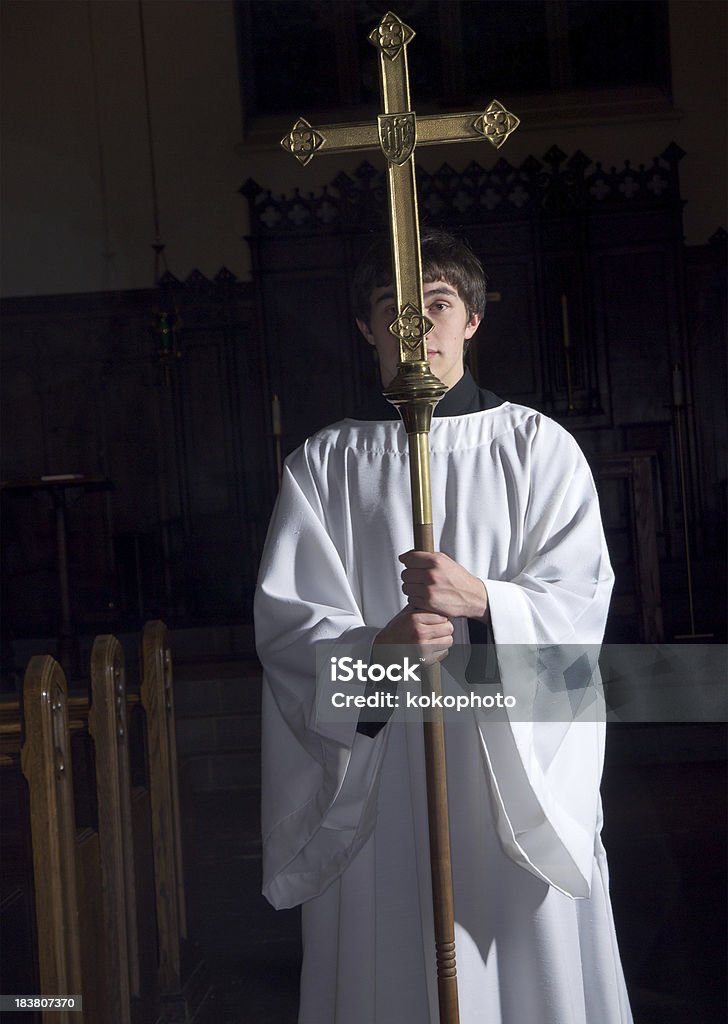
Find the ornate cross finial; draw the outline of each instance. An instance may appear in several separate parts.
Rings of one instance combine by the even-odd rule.
[[[395,14],[389,11],[369,35],[369,40],[379,51],[379,72],[383,111],[374,122],[333,125],[316,128],[303,118],[298,119],[280,143],[305,167],[316,154],[380,148],[387,161],[389,206],[394,284],[398,316],[390,328],[400,343],[400,373],[386,395],[398,405],[402,386],[407,392],[414,383],[419,393],[424,388],[433,395],[432,407],[443,391],[427,365],[425,337],[432,325],[425,315],[423,305],[418,217],[415,181],[414,155],[416,146],[486,139],[498,149],[519,124],[519,119],[495,99],[482,111],[417,117],[410,107],[407,48],[416,33]]]
[[[369,41],[378,48],[388,59],[395,61],[402,53],[405,46],[414,38],[415,32],[391,12],[388,12],[368,36]]]

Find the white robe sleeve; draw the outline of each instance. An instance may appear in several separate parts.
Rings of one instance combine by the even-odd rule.
[[[594,484],[587,463],[572,437],[551,421],[540,418],[539,428],[521,467],[524,475],[519,491],[526,501],[517,525],[518,571],[508,580],[485,580],[503,691],[519,700],[519,713],[512,715],[510,731],[484,721],[479,725],[493,785],[500,838],[511,858],[572,897],[589,896],[595,840],[600,820],[599,788],[604,754],[604,729],[598,672],[589,680],[589,665],[602,639],[613,581]],[[581,682],[592,686],[587,712],[577,721],[538,721],[539,651],[555,645],[585,646],[589,654],[584,660],[586,679]]]
[[[370,835],[375,823],[378,775],[388,733],[385,729],[374,739],[356,733],[356,720],[337,723],[321,721],[316,716],[316,645],[341,640],[348,650],[368,660],[378,627],[365,627],[339,554],[326,529],[325,513],[309,469],[305,446],[287,459],[281,490],[268,533],[255,600],[256,645],[264,670],[263,695],[262,776],[263,893],[277,909],[294,906],[320,894],[339,876]]]

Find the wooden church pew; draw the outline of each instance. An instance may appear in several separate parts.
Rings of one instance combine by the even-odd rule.
[[[145,751],[136,750],[136,764],[132,765],[134,755],[130,748],[130,726],[141,712],[138,694],[127,694],[123,648],[115,636],[105,635],[96,638],[91,653],[91,706],[89,714],[89,730],[94,740],[104,901],[106,954],[113,1019],[121,1024],[141,1024],[154,1019],[157,991],[157,978],[153,966],[156,959],[157,945],[150,797]]]
[[[142,666],[141,699],[147,719],[147,744],[149,765],[157,915],[159,934],[159,982],[161,993],[171,995],[181,991],[183,982],[182,943],[187,934],[179,800],[171,652],[167,626],[157,619],[145,624],[142,641]]]
[[[131,1024],[131,996],[139,993],[139,972],[136,897],[128,754],[125,676],[123,652],[117,639],[111,636],[96,637],[91,654],[91,677],[92,699],[89,715],[89,731],[94,740],[99,826],[101,871],[105,925],[105,955],[110,1001],[116,1019],[122,1024]]]
[[[142,640],[142,667],[141,700],[147,719],[147,748],[149,763],[159,946],[159,987],[162,1010],[169,1017],[161,1017],[159,1024],[168,1020],[201,1021],[207,1019],[212,1010],[210,1000],[213,990],[206,966],[195,946],[188,938],[183,865],[172,660],[168,630],[163,622],[156,620],[145,624]]]
[[[190,1008],[200,1002],[185,995],[180,945],[186,934],[171,661],[167,628],[159,621],[146,625],[142,640],[142,674],[140,694],[126,692],[124,657],[120,643],[112,636],[96,637],[91,656],[92,701],[89,725],[95,741],[103,863],[111,882],[105,891],[107,920],[106,947],[108,961],[113,964],[114,1022],[139,1024],[166,1019],[171,1001],[183,1004],[184,1020],[193,1020]]]
[[[64,672],[51,656],[32,657],[25,674],[23,699],[25,726],[21,757],[23,774],[28,781],[38,950],[40,995],[84,995],[84,1020],[93,1020],[92,1014],[99,1014],[101,998],[90,970],[82,971],[81,931],[96,937],[96,921],[84,919],[83,912],[101,904],[100,878],[94,878],[91,866],[98,837],[88,827],[77,835],[67,688]],[[52,1019],[63,1024],[79,1020],[79,1015],[64,1010],[43,1014],[44,1024]]]
[[[49,970],[49,950],[56,959],[61,955],[80,956],[81,983],[74,991],[83,995],[83,1020],[101,1024],[143,1024],[153,1018],[156,992],[140,985],[139,937],[146,938],[144,953],[149,958],[155,957],[155,915],[148,909],[143,930],[136,925],[139,906],[135,873],[135,850],[127,736],[127,706],[123,652],[114,637],[97,637],[91,657],[91,704],[86,696],[68,696],[64,673],[51,657],[31,660],[24,683],[25,741],[22,749],[23,771],[28,782],[39,964],[39,994],[71,992],[58,986],[59,970]],[[150,862],[145,897],[146,907],[153,908],[153,875]],[[150,832],[148,794],[146,800],[146,831]],[[53,772],[57,789],[49,788],[47,779]],[[147,842],[147,858],[151,863],[151,844]],[[50,725],[43,727],[50,706]],[[67,876],[75,881],[75,889],[67,884]],[[65,898],[61,906],[56,898],[61,892]]]
[[[26,797],[32,836],[31,902],[35,904],[37,924],[29,941],[37,942],[37,985],[31,991],[50,994],[84,993],[83,1020],[99,1024],[145,1024],[168,1019],[175,1005],[188,1021],[200,1019],[210,990],[204,968],[187,942],[171,658],[167,628],[160,622],[151,622],[143,632],[141,694],[127,693],[123,649],[113,636],[96,637],[91,656],[91,703],[85,695],[69,696],[64,674],[52,657],[35,658],[29,663],[24,687],[25,723],[17,701],[0,704],[0,770],[10,770],[20,759],[28,785]],[[8,903],[8,920],[22,886],[0,892],[0,910]],[[75,980],[75,991],[62,986]]]
[[[4,994],[37,993],[39,989],[31,839],[27,787],[20,765],[22,734],[19,701],[9,694],[3,694],[0,700],[0,939],[3,948],[0,957],[0,989]],[[20,1020],[32,1024],[34,1017],[26,1012]]]

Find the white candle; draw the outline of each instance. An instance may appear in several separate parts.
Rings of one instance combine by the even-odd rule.
[[[562,319],[563,337],[563,346],[567,351],[570,347],[570,338],[569,319],[567,299],[566,295],[562,293],[561,298]]]
[[[680,363],[673,364],[672,377],[673,404],[675,408],[684,407],[684,394],[682,373]]]

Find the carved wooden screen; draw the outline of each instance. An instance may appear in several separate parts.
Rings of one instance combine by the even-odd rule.
[[[480,382],[504,398],[536,408],[561,421],[576,437],[595,467],[600,455],[648,449],[655,452],[655,542],[660,561],[682,558],[683,516],[676,453],[673,383],[675,365],[679,365],[685,394],[686,479],[689,526],[699,547],[717,519],[722,472],[715,462],[716,407],[700,399],[709,392],[703,351],[709,331],[705,314],[699,330],[689,331],[685,313],[692,301],[686,289],[679,165],[684,152],[674,143],[647,164],[606,167],[578,151],[568,156],[555,145],[539,159],[532,155],[517,166],[501,158],[491,168],[472,163],[461,171],[444,164],[436,173],[418,172],[419,204],[422,223],[446,227],[467,237],[486,266],[491,299],[473,345],[473,368]],[[241,187],[251,209],[251,242],[270,386],[281,398],[285,450],[291,450],[313,431],[345,415],[377,381],[368,346],[357,336],[348,288],[357,259],[372,235],[386,230],[384,174],[365,161],[352,174],[339,173],[317,194],[290,193],[280,198],[252,180]],[[630,551],[621,552],[618,534],[632,514],[627,504],[614,509],[605,501],[605,523],[619,579],[626,579],[632,571]],[[709,358],[720,372],[714,338]]]
[[[463,172],[444,165],[435,173],[417,172],[422,225],[444,226],[465,235],[485,264],[492,299],[474,344],[474,369],[481,382],[504,397],[569,420],[570,430],[608,430],[642,418],[664,419],[670,399],[671,364],[686,361],[680,307],[682,293],[682,228],[678,173],[682,151],[674,144],[647,166],[606,169],[579,151],[570,156],[553,146],[540,160],[531,156],[517,167],[500,158],[490,169],[472,162]],[[348,287],[357,258],[372,235],[384,230],[384,174],[364,161],[353,175],[340,173],[320,193],[304,195],[298,190],[280,199],[252,180],[241,187],[251,209],[254,268],[258,282],[271,386],[282,398],[287,449],[298,443],[312,430],[343,415],[376,382],[365,347],[356,336]],[[634,368],[646,359],[651,365],[652,396],[638,393]]]

